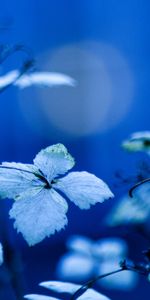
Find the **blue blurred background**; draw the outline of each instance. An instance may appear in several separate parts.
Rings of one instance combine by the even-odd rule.
[[[107,182],[117,197],[101,205],[97,205],[88,211],[82,211],[69,202],[68,224],[65,230],[33,247],[28,247],[22,236],[13,229],[13,222],[9,221],[8,212],[13,202],[8,200],[1,202],[1,230],[2,240],[7,239],[13,254],[18,252],[20,257],[17,271],[25,294],[30,293],[43,292],[38,286],[39,282],[56,278],[55,273],[56,262],[65,251],[65,242],[71,234],[82,234],[94,239],[109,236],[123,236],[127,233],[113,229],[107,229],[102,223],[105,216],[123,192],[128,191],[127,187],[116,188],[114,184],[114,175],[117,170],[122,169],[129,175],[133,173],[138,160],[147,158],[142,154],[130,154],[123,152],[120,146],[121,142],[133,131],[149,130],[150,64],[150,22],[149,18],[150,4],[148,0],[119,1],[115,0],[84,0],[80,1],[66,0],[59,1],[49,0],[32,0],[14,1],[7,0],[1,1],[0,24],[5,24],[7,29],[0,28],[0,38],[1,44],[23,44],[31,49],[35,57],[37,70],[60,72],[70,75],[77,81],[77,87],[64,87],[44,88],[32,87],[22,90],[12,86],[0,95],[0,161],[11,161],[32,163],[34,156],[40,149],[52,144],[60,142],[64,143],[76,160],[75,170],[86,170],[93,173]],[[139,286],[131,292],[113,292],[102,289],[103,293],[114,299],[134,299],[138,300],[149,299],[149,284],[141,278]],[[11,281],[11,275],[7,273],[4,265],[1,271],[1,300],[17,300]],[[131,256],[135,254],[140,257],[142,249],[147,246],[143,239],[138,239],[135,235],[129,236],[128,241],[131,248]],[[8,59],[1,67],[1,74],[19,67],[22,58],[16,54]],[[9,264],[13,270],[12,260],[8,257]]]

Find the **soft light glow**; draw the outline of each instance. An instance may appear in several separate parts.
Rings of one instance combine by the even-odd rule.
[[[45,88],[41,89],[31,89],[21,92],[21,98],[20,102],[25,117],[27,121],[36,131],[42,135],[49,136],[52,134],[52,128],[68,136],[81,136],[91,134],[97,132],[103,132],[118,125],[128,113],[132,104],[134,89],[133,75],[131,71],[127,59],[112,45],[106,44],[99,42],[91,42],[67,45],[55,50],[55,52],[48,52],[37,59],[41,64],[42,69],[54,72],[59,72],[67,74],[76,80],[77,84],[75,88],[65,87],[53,88],[49,90]]]

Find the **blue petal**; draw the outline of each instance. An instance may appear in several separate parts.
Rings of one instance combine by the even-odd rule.
[[[15,219],[14,227],[17,228],[18,232],[21,232],[25,239],[29,245],[33,245],[43,240],[46,236],[48,237],[53,234],[57,231],[60,231],[67,223],[66,213],[68,207],[66,201],[56,192],[53,189],[49,190],[44,189],[37,194],[25,197],[14,203],[12,208],[10,211],[10,217]]]
[[[67,241],[67,248],[73,251],[75,251],[85,255],[91,255],[91,253],[93,245],[93,241],[90,239],[84,236],[76,235],[72,235]]]
[[[18,195],[26,190],[33,188],[35,188],[35,189],[40,186],[44,186],[44,183],[40,181],[34,173],[39,173],[38,169],[33,165],[17,163],[8,163],[6,162],[1,165],[0,166],[0,197],[3,198],[11,198],[15,199]]]
[[[93,255],[98,258],[102,260],[106,260],[106,261],[111,258],[114,259],[116,259],[116,257],[126,257],[128,250],[126,242],[123,239],[114,237],[107,238],[101,239],[94,243],[93,246]]]
[[[76,299],[81,300],[109,300],[111,299],[98,292],[93,289],[88,289],[86,292]]]
[[[76,84],[76,81],[72,78],[71,77],[61,73],[47,72],[34,72],[30,74],[27,74],[23,75],[13,84],[21,88],[25,88],[30,86],[32,85],[49,87],[62,85],[73,86],[73,88]],[[6,78],[6,76],[4,77]],[[6,81],[6,79],[4,80]],[[7,79],[8,81],[8,78]]]
[[[59,278],[65,280],[69,280],[73,281],[80,282],[83,280],[87,280],[91,277],[95,275],[94,273],[95,267],[95,260],[91,257],[77,253],[70,253],[72,254],[67,254],[63,256],[62,257],[58,263],[57,268],[57,274]]]
[[[130,271],[125,270],[123,271],[106,277],[98,281],[98,283],[106,288],[110,289],[125,290],[130,290],[134,289],[137,285],[138,283],[139,275],[135,273]],[[100,264],[98,272],[98,275],[100,275],[104,274],[108,272],[111,272],[115,270],[119,267],[119,258],[118,260],[114,259],[115,260],[111,260],[105,261],[106,262]]]
[[[35,294],[28,294],[30,295],[25,295],[24,298],[30,300],[62,300],[59,298],[51,297],[43,295]]]
[[[47,281],[49,282],[44,282],[40,283],[40,286],[47,288],[55,292],[62,293],[66,293],[74,295],[73,294],[82,286],[80,285],[74,284],[69,282],[53,281]],[[110,299],[103,295],[99,293],[92,289],[88,289],[85,293],[77,298],[79,300],[110,300]]]
[[[74,294],[81,286],[81,285],[76,284],[68,282],[54,281],[47,281],[45,282],[41,282],[39,285],[48,289],[55,292],[62,293]]]
[[[35,166],[41,170],[49,182],[57,176],[65,173],[73,167],[75,163],[73,158],[72,157],[68,152],[65,146],[61,144],[55,144],[57,145],[50,146],[45,149],[41,150],[36,156],[34,160],[34,162]]]
[[[94,175],[87,172],[71,172],[66,176],[61,179],[59,179],[57,183],[52,186],[62,191],[72,202],[73,202],[82,209],[89,209],[91,205],[93,205],[99,202],[101,203],[106,199],[108,199],[114,196],[110,190],[106,183],[105,183]]]
[[[3,262],[3,248],[1,242],[0,245],[0,266]]]

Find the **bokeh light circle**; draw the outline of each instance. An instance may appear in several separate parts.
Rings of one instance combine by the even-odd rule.
[[[65,135],[78,136],[82,136],[98,132],[103,132],[119,124],[127,114],[131,108],[134,94],[134,81],[132,72],[128,62],[122,54],[116,48],[111,45],[99,42],[94,42],[90,41],[76,44],[67,45],[46,53],[41,55],[38,59],[41,66],[41,70],[48,71],[52,71],[64,73],[76,79],[78,84],[74,88],[65,86],[48,88],[30,88],[21,92],[26,99],[21,100],[21,104],[25,117],[30,124],[45,135],[49,135],[51,131],[51,127],[57,131],[63,132]]]

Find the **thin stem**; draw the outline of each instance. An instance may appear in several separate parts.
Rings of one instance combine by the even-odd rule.
[[[105,277],[118,273],[126,269],[125,266],[122,267],[114,271],[106,273],[102,275],[98,276],[95,278],[91,280],[90,280],[80,287],[73,295],[70,300],[74,300],[81,295],[88,289],[91,288],[96,281]]]
[[[11,55],[19,51],[22,52],[26,53],[27,56],[28,54],[28,59],[23,63],[20,69],[20,71],[18,75],[11,83],[9,83],[5,86],[0,88],[0,93],[1,93],[11,86],[13,84],[24,74],[30,69],[33,67],[35,62],[32,56],[32,53],[30,49],[22,45],[13,45],[15,46],[7,47],[1,46],[2,50],[0,49],[2,53],[0,53],[0,64],[1,64]]]
[[[146,178],[148,179],[145,179],[139,182],[132,187],[129,191],[129,195],[132,199],[133,195],[133,191],[141,185],[147,182],[150,182],[150,178]]]

